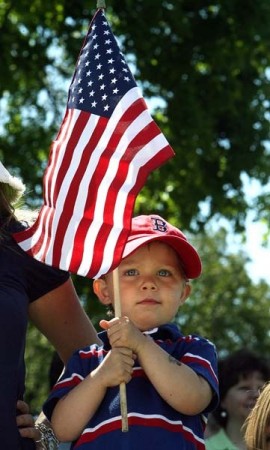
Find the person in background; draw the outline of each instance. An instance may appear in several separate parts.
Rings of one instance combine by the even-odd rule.
[[[76,352],[70,360],[63,375],[54,387],[43,409],[60,441],[73,441],[72,448],[103,450],[136,449],[175,450],[181,448],[192,450],[204,448],[203,435],[208,413],[218,404],[217,360],[215,346],[207,340],[197,335],[184,336],[172,322],[178,310],[184,303],[192,290],[188,279],[198,277],[201,272],[201,263],[197,251],[187,240],[182,232],[157,215],[133,217],[130,232],[124,251],[123,258],[118,268],[122,315],[111,320],[101,320],[100,325],[105,331],[99,333],[103,346],[93,345]],[[102,304],[115,310],[114,273],[111,272],[94,281],[94,291]],[[129,429],[127,433],[122,433],[119,393],[119,385],[126,382]]]
[[[260,389],[269,378],[269,364],[264,358],[247,349],[242,349],[230,354],[227,357],[219,361],[218,369],[220,388],[220,402],[217,409],[212,413],[220,427],[220,431],[206,439],[206,450],[245,450],[246,448],[243,431],[243,425],[252,408],[254,407]]]
[[[244,427],[244,436],[247,448],[247,450],[270,450],[270,381],[263,386],[263,387],[258,398],[254,407],[251,411],[245,422]]]
[[[205,439],[207,439],[211,436],[218,432],[220,430],[220,426],[217,424],[216,420],[213,415],[213,413],[210,413],[208,417],[208,420],[207,425],[205,429],[204,436]]]
[[[65,364],[73,352],[81,347],[98,341],[96,332],[80,303],[70,277],[68,273],[45,265],[26,254],[17,244],[11,235],[15,232],[20,231],[28,225],[18,219],[13,206],[24,192],[24,186],[20,179],[11,175],[0,161],[0,303],[1,307],[0,322],[0,447],[4,450],[26,450],[35,448],[35,440],[45,442],[46,436],[43,428],[44,436],[40,434],[40,430],[34,428],[28,408],[24,401],[25,377],[24,354],[28,319],[30,318],[40,331],[46,336],[56,349]]]

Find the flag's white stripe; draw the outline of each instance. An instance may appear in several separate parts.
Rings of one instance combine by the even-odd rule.
[[[122,137],[121,137],[113,155],[110,159],[107,170],[98,188],[96,204],[99,206],[94,210],[93,224],[98,224],[101,225],[94,229],[94,237],[96,238],[98,232],[103,222],[103,218],[105,209],[108,206],[106,201],[107,197],[104,193],[108,192],[110,186],[115,178],[117,178],[117,173],[119,169],[119,163],[130,143],[138,133],[138,132],[142,127],[142,123],[144,127],[153,120],[147,111],[143,111],[130,125]],[[87,274],[91,266],[94,255],[93,246],[94,248],[95,241],[93,237],[93,225],[88,230],[84,245],[85,251],[82,256],[82,261],[78,273],[83,275]],[[114,223],[115,230],[117,234],[115,237],[117,239],[121,230],[123,227],[123,216],[125,208],[125,202],[119,202],[117,213],[117,218],[116,223]],[[128,193],[135,183],[133,181],[130,187],[126,179],[124,186],[126,186],[126,193]],[[129,167],[134,164],[133,160],[129,163]],[[110,268],[111,264],[109,264],[108,269]]]
[[[68,119],[66,120],[64,129],[62,127],[63,135],[65,135],[65,128],[70,126],[70,132],[67,134],[65,139],[60,144],[60,140],[54,141],[53,146],[61,145],[61,154],[58,158],[58,162],[53,162],[56,158],[56,153],[52,151],[51,156],[52,159],[47,171],[44,181],[44,198],[45,202],[44,203],[48,205],[53,204],[53,200],[52,198],[54,191],[55,185],[55,181],[58,175],[59,170],[61,167],[63,156],[73,128],[78,116],[77,111],[72,118],[70,123]],[[41,215],[37,229],[33,235],[29,238],[19,243],[21,247],[26,251],[32,248],[38,241],[41,235],[43,227],[45,227],[45,233],[43,237],[43,243],[42,248],[44,248],[46,244],[48,237],[48,231],[47,226],[48,220],[44,223],[43,215]],[[51,173],[53,170],[53,175],[51,181],[53,188],[49,189],[48,184],[49,178],[51,178]],[[41,251],[34,255],[36,259],[40,259]]]
[[[47,264],[52,264],[53,251],[54,245],[58,245],[55,241],[55,235],[58,228],[58,224],[63,212],[64,204],[70,188],[71,183],[77,171],[85,148],[89,140],[89,134],[92,134],[93,130],[94,130],[99,119],[99,116],[91,115],[84,129],[81,134],[75,149],[73,152],[72,158],[68,169],[63,180],[57,199],[55,208],[55,212],[52,225],[51,234],[50,244],[46,255],[45,260]],[[79,203],[85,204],[87,197],[87,189],[84,189],[78,194],[81,195]],[[77,121],[79,119],[80,111],[76,110]],[[70,244],[68,241],[68,247]],[[65,268],[68,270],[68,267]]]
[[[78,114],[77,115],[77,111],[67,110],[67,114],[66,119],[62,125],[61,130],[57,138],[53,143],[53,147],[59,146],[58,154],[55,152],[51,152],[52,160],[48,168],[45,178],[45,184],[44,189],[45,201],[48,205],[53,204],[53,197],[55,190],[55,185],[58,173],[61,168],[62,162],[66,149],[68,143],[73,129],[76,123]],[[48,183],[51,179],[51,188],[49,189]],[[55,161],[57,157],[57,162]]]
[[[79,224],[84,215],[84,210],[87,197],[86,195],[88,191],[89,181],[92,178],[102,154],[107,147],[108,143],[112,136],[119,122],[119,119],[138,98],[138,88],[133,88],[121,99],[114,111],[109,121],[109,125],[105,130],[98,143],[93,151],[87,167],[81,181],[75,208],[77,214],[72,216],[66,231],[62,247],[62,253],[60,263],[60,268],[69,267],[74,247],[74,238]],[[85,275],[88,271],[89,265],[92,261],[93,251],[93,247],[95,243],[95,239],[103,222],[103,209],[101,206],[104,201],[104,189],[102,194],[100,187],[97,202],[98,208],[95,208],[93,221],[94,225],[90,226],[88,232],[89,237],[86,245],[87,251],[85,257],[87,261],[87,269],[80,268],[78,273]],[[125,150],[125,146],[122,147],[118,146],[110,162],[108,171],[112,170],[112,166],[115,156],[118,152],[117,158],[121,157]],[[116,172],[114,169],[114,175]],[[115,175],[111,178],[113,179]]]
[[[144,124],[144,126],[148,125],[152,120],[151,116],[146,112],[148,111],[143,111],[130,125],[125,132],[119,141],[114,153],[110,159],[107,171],[101,182],[98,189],[97,198],[97,203],[100,207],[95,210],[96,218],[99,222],[103,220],[103,212],[100,206],[105,204],[104,190],[107,191],[106,187],[111,185],[112,181],[115,179],[119,168],[119,164],[122,157],[128,148],[132,140],[137,136],[138,132],[141,128],[141,125]],[[130,162],[130,164],[133,164],[133,158]]]
[[[54,244],[55,235],[60,217],[63,209],[63,204],[65,200],[68,188],[80,161],[82,152],[81,153],[77,152],[76,155],[73,153],[71,162],[62,184],[54,206],[55,210],[51,209],[48,216],[45,221],[40,222],[36,232],[29,241],[27,246],[29,250],[33,245],[33,240],[36,234],[40,236],[43,230],[42,243],[41,248],[35,255],[36,259],[43,260],[46,264],[52,265],[52,252]],[[61,172],[61,167],[63,156],[63,151],[62,153],[62,158],[59,158],[58,162],[55,167],[53,175],[54,181],[52,181],[54,184],[59,172]],[[80,110],[74,111],[74,115],[72,120],[69,125],[73,129],[76,124],[76,121],[79,116]],[[65,149],[70,137],[72,131],[70,128],[70,132],[64,141],[60,145]],[[85,138],[82,132],[80,139],[82,143]],[[46,254],[43,255],[47,244],[48,248]],[[53,219],[50,225],[50,217],[53,213]],[[96,120],[92,125],[93,130],[94,129]],[[56,141],[54,145],[59,145]],[[83,143],[81,148],[83,149]],[[89,123],[91,121],[90,117]]]
[[[20,245],[23,250],[26,251],[33,246],[38,242],[41,234],[42,228],[38,226],[36,232],[31,236],[33,237],[24,240],[20,242]],[[39,215],[40,223],[43,221],[44,221],[44,216],[46,212],[46,209],[43,208],[40,212],[40,217]]]
[[[106,257],[103,261],[99,271],[95,278],[98,278],[109,270],[113,262],[115,242],[117,242],[123,226],[123,212],[126,205],[127,198],[130,191],[136,183],[139,170],[156,154],[167,144],[166,139],[162,139],[162,135],[158,135],[153,139],[137,153],[129,167],[127,176],[124,184],[118,192],[114,209],[114,223],[115,225],[112,229],[108,237],[104,250]],[[85,246],[85,253],[87,256],[87,246]],[[121,211],[121,214],[118,212]],[[89,271],[90,265],[88,269]]]

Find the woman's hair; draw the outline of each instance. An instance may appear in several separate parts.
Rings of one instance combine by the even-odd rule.
[[[28,225],[32,225],[37,217],[39,211],[32,211],[21,209],[15,209],[15,206],[13,206],[14,198],[15,200],[14,194],[15,191],[9,184],[0,182],[0,241],[7,233],[8,224],[12,220],[17,220],[21,222],[25,222]],[[15,196],[17,196],[16,192]]]
[[[238,383],[240,380],[248,378],[250,374],[256,371],[260,373],[264,381],[268,381],[270,377],[270,367],[266,360],[261,356],[247,349],[241,349],[218,361],[219,386],[220,396],[220,402],[217,408],[213,413],[214,416],[217,422],[221,427],[225,428],[227,423],[228,418],[226,412],[221,406],[222,402],[230,388]]]
[[[13,191],[15,190],[6,183],[1,183],[0,181],[0,215],[1,219],[4,223],[8,223],[11,219],[15,217],[15,210],[12,205]]]
[[[244,425],[245,432],[244,436],[245,440],[248,450],[266,450],[267,446],[267,439],[266,428],[270,426],[270,382],[267,382],[264,387],[258,398],[254,407],[251,411]]]

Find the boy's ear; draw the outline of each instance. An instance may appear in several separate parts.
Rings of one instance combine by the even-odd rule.
[[[97,296],[102,304],[107,305],[111,304],[112,302],[110,298],[109,293],[108,287],[105,279],[101,278],[94,280],[93,284],[93,288],[94,292]]]
[[[181,297],[181,304],[185,304],[184,303],[189,296],[190,296],[191,290],[192,289],[190,284],[188,283],[186,283],[182,292]]]

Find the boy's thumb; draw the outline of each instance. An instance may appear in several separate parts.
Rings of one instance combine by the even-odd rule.
[[[111,322],[103,319],[101,320],[100,320],[99,324],[102,329],[107,330],[109,327],[110,323]]]

